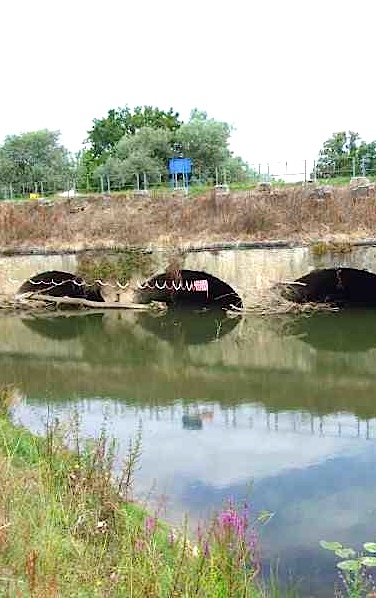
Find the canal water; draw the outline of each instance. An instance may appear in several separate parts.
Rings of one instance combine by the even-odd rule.
[[[125,453],[130,439],[142,425],[142,464],[136,475],[136,495],[162,507],[161,516],[179,524],[187,513],[192,525],[223,505],[230,496],[236,501],[248,500],[255,514],[265,509],[275,515],[259,529],[265,575],[271,562],[277,565],[282,580],[292,576],[301,586],[302,596],[331,597],[337,577],[334,557],[320,548],[319,540],[335,540],[357,548],[376,539],[376,312],[369,309],[306,316],[230,317],[216,313],[169,312],[164,315],[118,311],[75,315],[66,311],[57,316],[4,316],[0,318],[0,383],[15,385],[22,397],[13,417],[34,431],[43,432],[47,416],[66,420],[79,413],[83,436],[98,435],[105,419],[108,431],[118,439],[120,455]]]

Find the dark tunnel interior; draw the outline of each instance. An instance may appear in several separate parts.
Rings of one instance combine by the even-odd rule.
[[[319,269],[313,271],[291,283],[284,285],[282,289],[282,295],[288,299],[300,303],[312,302],[317,303],[331,303],[342,307],[359,306],[371,306],[376,305],[376,275],[365,270],[350,268],[331,268],[329,269]]]
[[[26,280],[17,291],[17,296],[24,293],[33,292],[56,297],[68,297],[86,299],[93,301],[104,302],[99,286],[94,284],[89,285],[80,277],[68,272],[54,270],[40,273]]]
[[[242,300],[232,287],[223,281],[216,277],[203,271],[187,270],[178,270],[174,272],[166,272],[153,277],[143,283],[139,289],[135,292],[135,301],[141,303],[147,303],[151,301],[158,301],[165,302],[169,305],[176,307],[202,308],[206,307],[223,309],[242,308]]]

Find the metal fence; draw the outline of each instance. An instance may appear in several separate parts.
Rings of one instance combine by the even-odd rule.
[[[43,180],[16,182],[0,180],[0,199],[10,200],[21,197],[29,197],[34,198],[58,195],[65,197],[71,197],[77,194],[95,193],[108,194],[112,192],[123,192],[132,190],[140,192],[156,189],[183,189],[188,193],[189,189],[195,187],[232,186],[251,187],[259,182],[294,183],[324,180],[328,181],[341,177],[345,181],[358,176],[376,177],[376,160],[345,157],[338,161],[323,163],[305,159],[264,162],[249,164],[249,170],[235,174],[229,170],[220,166],[212,170],[211,176],[203,176],[199,170],[194,170],[189,180],[177,177],[169,179],[166,173],[159,173],[151,176],[146,173],[135,173],[127,177],[108,173],[100,176],[79,176],[78,172],[73,172],[67,177],[54,177]]]

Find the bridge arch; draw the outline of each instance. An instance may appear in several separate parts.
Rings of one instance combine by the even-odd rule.
[[[316,269],[288,284],[284,287],[283,294],[288,299],[301,303],[309,302],[326,303],[333,303],[343,305],[376,305],[376,274],[362,269],[343,267],[331,268]]]
[[[152,277],[139,285],[135,295],[135,301],[141,303],[147,303],[151,301],[160,301],[178,307],[195,307],[199,308],[206,307],[225,309],[229,309],[232,307],[242,308],[242,299],[231,286],[222,280],[204,271],[181,269],[183,270],[167,271]]]
[[[24,281],[17,291],[16,296],[31,292],[58,297],[62,297],[66,296],[74,298],[82,298],[100,302],[104,302],[99,286],[95,284],[90,285],[79,276],[68,272],[55,270],[42,272],[31,277]]]

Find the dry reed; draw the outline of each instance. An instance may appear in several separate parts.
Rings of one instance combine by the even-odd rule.
[[[349,238],[373,236],[376,225],[376,196],[374,192],[368,197],[353,199],[348,188],[336,188],[329,195],[322,198],[302,188],[288,187],[276,189],[270,193],[253,190],[233,192],[228,197],[216,198],[213,190],[194,198],[179,198],[168,195],[159,198],[116,196],[110,198],[100,197],[87,198],[83,201],[57,201],[49,205],[34,202],[0,203],[0,243],[4,249],[42,245],[50,247],[112,245],[135,246],[157,246],[220,241],[287,239],[305,241],[310,239],[344,237]],[[83,209],[77,209],[80,204]]]

